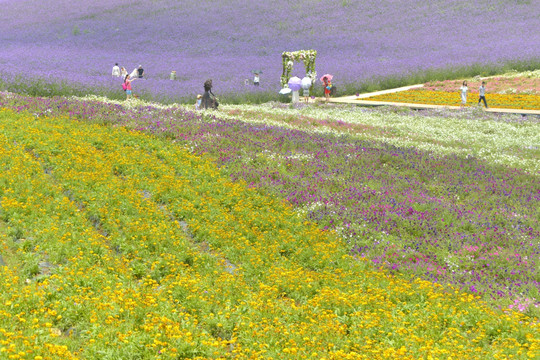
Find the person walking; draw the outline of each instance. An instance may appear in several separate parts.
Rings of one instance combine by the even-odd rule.
[[[120,77],[121,75],[120,69],[117,62],[116,64],[115,62],[115,64],[112,69],[112,76],[115,77]]]
[[[479,96],[478,105],[480,105],[481,101],[483,101],[486,109],[487,108],[488,108],[487,102],[485,96],[485,92],[486,90],[485,85],[485,81],[482,81],[482,83],[480,87],[479,88]]]
[[[218,103],[217,99],[213,93],[212,92],[212,81],[213,80],[209,79],[205,81],[204,85],[204,89],[205,91],[202,97],[200,105],[200,109],[209,109],[207,108],[217,109],[218,105]]]
[[[461,88],[460,86],[461,101],[461,105],[462,107],[466,105],[467,99],[467,94],[468,90],[467,81],[463,81]]]
[[[123,88],[125,89],[126,93],[126,100],[129,100],[132,96],[132,85],[131,83],[137,78],[133,78],[133,80],[130,75],[126,75],[125,79],[124,80]]]

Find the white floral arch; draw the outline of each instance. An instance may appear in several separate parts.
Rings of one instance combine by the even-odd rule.
[[[306,71],[306,75],[312,79],[312,88],[317,76],[315,69],[315,62],[317,51],[315,50],[299,50],[301,51],[289,52],[282,52],[283,70],[281,78],[281,86],[284,87],[288,82],[291,76],[290,76],[294,63],[302,61],[304,63]]]

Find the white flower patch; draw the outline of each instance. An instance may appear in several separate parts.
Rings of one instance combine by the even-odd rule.
[[[234,108],[250,112],[256,112],[260,114],[256,119],[250,116],[237,115],[233,117],[248,122],[256,122],[314,133],[340,135],[346,133],[358,138],[385,142],[396,146],[407,147],[412,147],[445,155],[452,154],[458,154],[463,156],[472,155],[494,163],[520,168],[532,174],[539,174],[540,168],[540,156],[523,157],[515,152],[520,149],[538,150],[540,143],[540,124],[536,122],[505,122],[487,119],[467,119],[438,116],[431,117],[403,115],[392,113],[372,111],[366,112],[359,108],[333,108],[307,107],[296,109],[276,108],[269,104],[255,106],[251,105],[242,105]],[[414,138],[407,136],[383,136],[368,132],[355,133],[348,130],[342,131],[323,125],[315,127],[308,125],[304,126],[292,125],[288,122],[275,120],[267,120],[266,116],[271,117],[277,114],[290,117],[292,115],[311,117],[315,119],[333,122],[341,121],[351,124],[366,125],[382,128],[391,128],[398,129],[400,134],[414,134]]]
[[[459,265],[454,260],[451,256],[449,256],[443,259],[443,260],[450,271],[454,272],[458,270],[459,270]]]
[[[494,76],[496,77],[500,77],[513,78],[517,77],[536,78],[540,78],[540,70],[539,70],[520,72],[514,70],[505,74]]]
[[[70,99],[86,101],[97,101],[105,103],[112,104],[121,105],[127,108],[132,109],[143,106],[146,107],[150,106],[157,109],[180,109],[189,110],[188,108],[182,105],[176,103],[165,105],[165,104],[147,101],[139,98],[132,98],[129,100],[114,100],[103,96],[91,95],[87,95],[83,97],[72,96],[68,98]]]
[[[332,205],[328,204],[325,204],[321,202],[313,202],[303,207],[299,207],[299,208],[295,210],[298,214],[299,215],[304,216],[322,207],[327,206],[327,207]]]

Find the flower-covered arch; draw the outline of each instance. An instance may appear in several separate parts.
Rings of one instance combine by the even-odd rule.
[[[284,87],[288,82],[291,76],[290,76],[294,63],[302,61],[304,63],[306,71],[306,75],[312,79],[312,86],[316,79],[315,62],[317,51],[315,50],[299,50],[301,51],[289,52],[282,52],[283,70],[281,78],[281,86]]]

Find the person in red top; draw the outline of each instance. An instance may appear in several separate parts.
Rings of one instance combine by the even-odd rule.
[[[323,78],[324,86],[324,92],[326,100],[327,103],[329,100],[330,95],[332,87],[331,81],[326,77]]]
[[[124,82],[126,90],[126,100],[128,100],[131,98],[132,94],[132,89],[131,82],[137,78],[131,79],[129,74],[127,75],[126,76]]]

